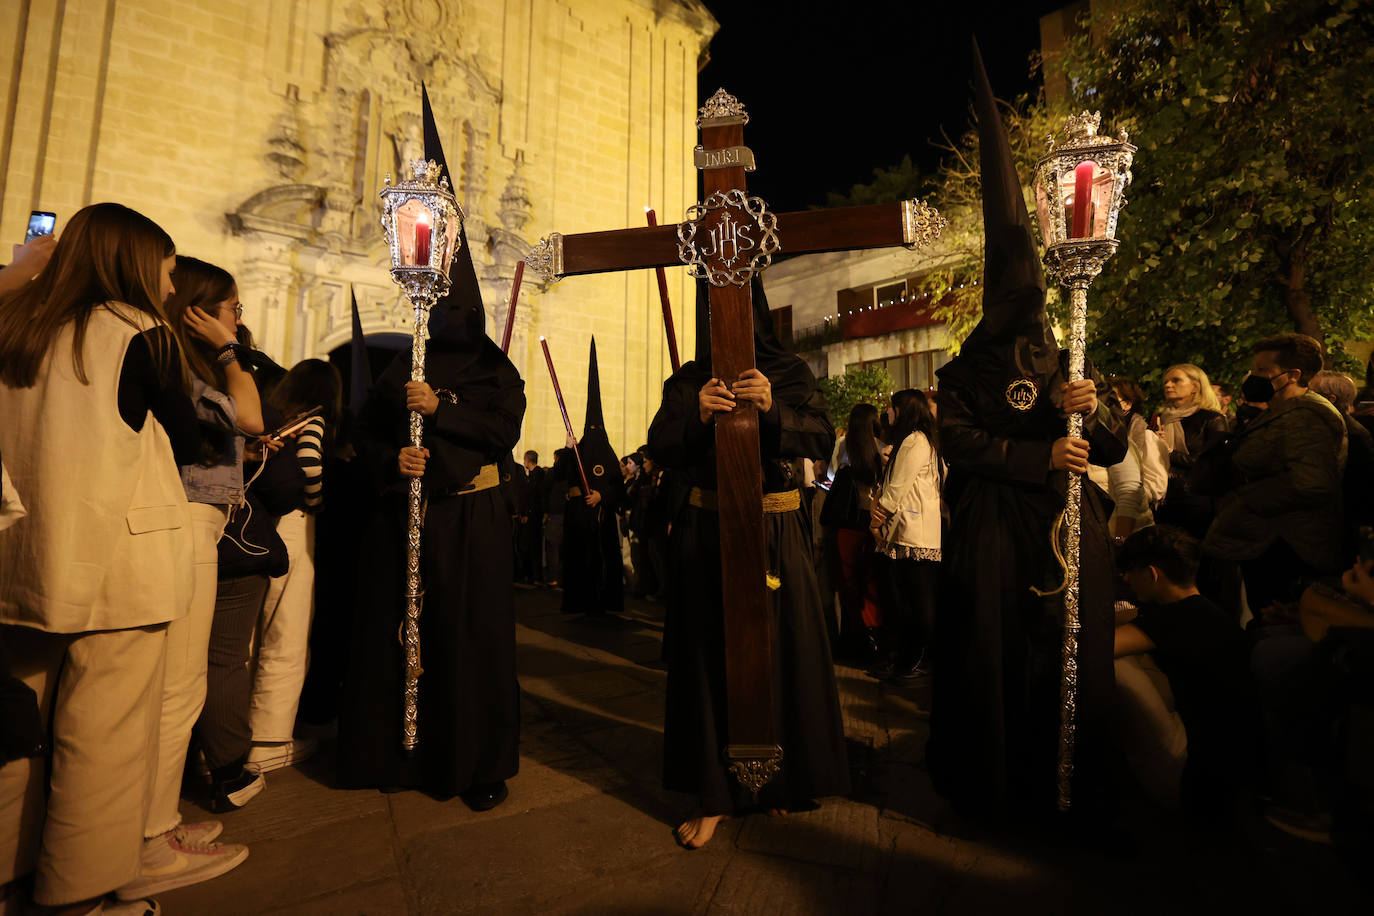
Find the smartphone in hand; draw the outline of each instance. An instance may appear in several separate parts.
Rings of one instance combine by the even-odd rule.
[[[56,216],[52,211],[31,211],[24,243],[27,244],[39,236],[50,235],[55,231]]]
[[[269,434],[268,438],[279,440],[300,431],[312,418],[323,415],[323,405],[316,405],[297,414]]]

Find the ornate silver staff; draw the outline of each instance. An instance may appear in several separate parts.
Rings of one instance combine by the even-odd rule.
[[[1069,380],[1073,382],[1084,379],[1087,290],[1119,245],[1114,237],[1119,210],[1123,205],[1135,146],[1129,144],[1127,132],[1122,128],[1116,142],[1096,135],[1101,113],[1084,112],[1067,120],[1061,145],[1050,136],[1050,152],[1038,162],[1036,185],[1038,220],[1046,247],[1044,262],[1049,271],[1070,287]],[[1082,477],[1070,471],[1064,516],[1065,546],[1064,626],[1062,645],[1061,714],[1057,775],[1059,809],[1070,808],[1076,726],[1077,666],[1079,619],[1079,579]],[[1068,419],[1068,436],[1081,439],[1083,416],[1073,412]]]
[[[441,177],[441,168],[435,161],[415,160],[410,162],[411,176],[393,186],[388,173],[382,194],[382,225],[391,257],[391,277],[410,301],[414,311],[411,380],[424,382],[428,324],[431,307],[449,290],[449,269],[458,245],[463,215],[449,189],[448,177]],[[418,680],[422,672],[418,623],[424,596],[420,565],[423,518],[423,479],[411,478],[409,489],[409,520],[406,561],[405,610],[400,636],[404,651],[402,750],[410,754],[417,745]],[[422,448],[423,416],[417,411],[410,411],[410,445]]]

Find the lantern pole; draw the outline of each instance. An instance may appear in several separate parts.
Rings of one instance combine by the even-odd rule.
[[[1064,143],[1056,147],[1050,137],[1051,152],[1040,160],[1037,172],[1038,213],[1046,248],[1044,259],[1047,269],[1070,289],[1069,353],[1069,383],[1084,380],[1087,291],[1119,244],[1114,236],[1117,219],[1131,175],[1130,168],[1136,147],[1130,145],[1124,129],[1116,142],[1096,135],[1101,113],[1084,112],[1067,120]],[[1061,811],[1071,807],[1077,720],[1078,642],[1081,629],[1079,580],[1081,549],[1082,474],[1069,471],[1063,520],[1064,544],[1064,615],[1061,648],[1061,691],[1057,771],[1057,802]],[[1067,437],[1082,438],[1084,416],[1076,411],[1068,416]],[[1106,196],[1099,198],[1099,189],[1106,190]],[[1071,186],[1073,198],[1065,196]]]
[[[426,347],[430,312],[437,301],[449,291],[448,271],[459,241],[463,216],[450,191],[447,177],[440,177],[441,168],[433,161],[415,160],[410,163],[412,175],[393,186],[387,174],[384,191],[382,225],[391,255],[391,277],[408,299],[413,310],[411,380],[425,382]],[[421,567],[424,499],[423,477],[409,478],[404,617],[399,630],[403,651],[403,669],[401,750],[411,755],[418,745],[418,685],[422,670],[418,624],[424,595]],[[409,444],[416,449],[423,448],[424,416],[414,409],[409,416]]]

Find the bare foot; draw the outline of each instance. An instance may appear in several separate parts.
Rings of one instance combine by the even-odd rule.
[[[728,818],[724,815],[698,817],[684,822],[675,829],[674,836],[678,843],[687,849],[698,849],[705,845],[712,837],[720,821]]]
[[[786,809],[780,808],[770,808],[772,809],[767,809],[766,814],[771,817],[783,817],[787,816],[788,812]]]

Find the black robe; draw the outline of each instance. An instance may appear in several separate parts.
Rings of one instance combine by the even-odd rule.
[[[664,745],[664,786],[699,796],[703,815],[728,814],[745,807],[750,797],[727,772],[723,752],[728,742],[719,522],[716,513],[687,504],[673,518],[669,546],[669,591],[665,634],[668,668]],[[804,509],[764,516],[769,568],[779,576],[781,588],[770,592],[776,736],[784,751],[781,771],[759,793],[758,803],[765,808],[802,806],[819,797],[847,794],[850,786],[841,714],[824,615],[815,576]],[[799,488],[785,458],[829,456],[835,434],[811,372],[801,360],[779,353],[758,363],[772,384],[773,409],[759,417],[765,493]],[[689,361],[665,383],[663,401],[649,431],[649,447],[658,465],[676,472],[684,486],[715,490],[714,428],[700,423],[697,393],[710,377],[710,369]]]
[[[569,614],[582,613],[597,616],[609,613],[621,614],[624,610],[623,581],[624,573],[617,514],[627,499],[618,460],[601,430],[593,428],[578,444],[589,485],[602,496],[600,504],[594,508],[586,504],[576,461],[572,449],[561,449],[556,454],[551,477],[577,489],[580,495],[568,498],[565,504],[562,551],[562,611]]]
[[[360,419],[359,451],[384,491],[360,570],[359,603],[339,723],[339,776],[342,787],[416,787],[442,798],[514,775],[518,770],[519,692],[516,676],[511,513],[500,487],[457,494],[484,465],[507,460],[519,434],[525,406],[522,380],[500,349],[483,335],[478,343],[447,348],[442,336],[431,340],[426,374],[432,387],[456,393],[458,404],[443,401],[426,423],[424,443],[430,452],[425,478],[427,498],[422,557],[424,600],[420,622],[422,673],[419,681],[418,750],[409,758],[401,752],[403,653],[397,632],[404,615],[404,581],[408,483],[396,472],[397,451],[409,441],[403,384],[409,377],[409,352],[398,358],[373,389]]]
[[[1053,804],[1056,782],[1063,596],[1037,597],[1029,587],[1052,590],[1063,578],[1050,543],[1054,520],[1064,507],[1067,472],[1049,470],[1053,441],[1066,435],[1066,422],[1057,408],[1060,386],[1067,379],[1065,350],[1058,370],[1037,382],[1020,372],[1014,360],[982,360],[983,352],[959,358],[941,369],[938,414],[942,456],[950,467],[944,494],[952,513],[943,552],[944,586],[933,646],[934,697],[927,761],[935,786],[944,796],[981,810]],[[1114,694],[1113,651],[1115,577],[1107,521],[1112,508],[1105,494],[1084,477],[1082,505],[1078,661],[1078,729],[1075,780],[1076,807],[1090,807],[1105,792],[1108,715]],[[1090,365],[1085,373],[1096,382],[1101,408],[1083,424],[1093,464],[1110,465],[1121,460],[1127,451],[1125,425],[1113,396]],[[1023,413],[1010,406],[1006,388],[1018,379],[1040,387],[1034,406]]]

